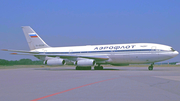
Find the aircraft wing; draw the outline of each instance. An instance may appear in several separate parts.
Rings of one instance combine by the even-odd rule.
[[[98,61],[102,61],[107,60],[110,58],[108,56],[98,55],[84,55],[70,54],[39,54],[39,52],[26,51],[22,50],[16,50],[2,49],[2,51],[18,52],[21,52],[19,53],[12,53],[10,54],[17,55],[26,55],[41,56],[55,57],[59,57],[63,59],[70,59],[71,60],[73,58],[80,58],[93,59]]]
[[[42,56],[55,57],[59,57],[63,59],[69,59],[70,60],[80,58],[93,59],[97,61],[104,61],[109,59],[109,57],[108,56],[98,55],[83,55],[69,54],[40,54],[36,52],[32,52],[24,51],[22,53],[22,50],[21,53],[10,53],[13,55],[27,55],[38,56]],[[12,51],[15,52],[20,52],[20,51]]]
[[[98,55],[83,55],[69,54],[34,54],[34,56],[42,56],[55,57],[59,57],[63,59],[67,59],[78,58],[84,58],[97,60],[102,61],[107,60],[110,58],[108,56]]]

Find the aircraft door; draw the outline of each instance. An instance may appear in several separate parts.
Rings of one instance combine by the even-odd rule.
[[[151,52],[152,54],[156,54],[157,52],[156,46],[152,46],[151,48]]]
[[[42,50],[45,55],[47,51],[48,50],[43,49]]]
[[[70,49],[69,52],[69,54],[72,54],[73,50],[74,49]]]
[[[151,51],[152,54],[159,54],[159,48],[158,50],[156,46],[152,46]]]
[[[151,51],[156,51],[156,46],[152,46],[151,49]]]
[[[153,60],[158,60],[159,58],[159,51],[156,46],[152,46],[151,51],[151,59],[149,60],[155,61]]]

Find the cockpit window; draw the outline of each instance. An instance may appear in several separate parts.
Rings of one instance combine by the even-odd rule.
[[[171,50],[171,51],[175,51],[172,47]]]

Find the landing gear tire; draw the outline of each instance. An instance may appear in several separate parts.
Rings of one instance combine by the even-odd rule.
[[[148,69],[149,70],[153,70],[153,66],[149,66]]]
[[[96,66],[95,65],[94,70],[103,70],[103,66]]]
[[[83,66],[76,66],[76,70],[91,70],[91,66],[81,67]]]

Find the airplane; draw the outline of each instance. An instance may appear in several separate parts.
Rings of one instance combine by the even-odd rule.
[[[103,68],[104,67],[100,65],[106,64],[109,64],[115,66],[126,66],[130,64],[151,64],[148,68],[148,70],[153,70],[153,66],[155,62],[158,62],[170,59],[178,55],[179,53],[171,47],[166,45],[151,43],[138,43],[118,44],[97,45],[76,46],[66,47],[51,47],[45,43],[37,33],[29,26],[22,26],[23,31],[30,49],[30,51],[19,50],[15,50],[3,49],[3,51],[8,51],[15,52],[17,53],[12,53],[10,54],[23,55],[31,55],[41,60],[43,60],[45,65],[64,65],[69,61],[76,65],[76,70],[91,70],[93,65],[94,66],[94,70],[102,70]]]

